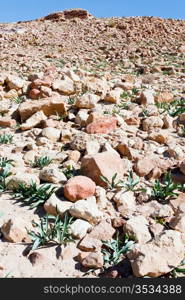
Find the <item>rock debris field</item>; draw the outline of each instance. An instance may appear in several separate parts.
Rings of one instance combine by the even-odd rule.
[[[51,277],[105,277],[122,278],[145,277],[183,277],[185,273],[185,77],[185,21],[152,17],[96,18],[83,9],[73,9],[61,12],[57,12],[33,21],[0,24],[0,222],[0,277]]]

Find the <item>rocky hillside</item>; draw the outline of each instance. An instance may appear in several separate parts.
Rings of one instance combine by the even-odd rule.
[[[150,17],[114,18],[105,18],[99,19],[82,9],[53,13],[37,20],[7,24],[0,24],[0,232],[0,277],[163,277],[167,278],[183,276],[185,232],[185,21]]]

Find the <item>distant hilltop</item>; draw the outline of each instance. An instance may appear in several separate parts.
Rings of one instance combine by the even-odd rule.
[[[55,12],[48,15],[44,17],[37,19],[40,20],[50,20],[59,21],[57,20],[63,21],[61,20],[65,21],[67,19],[71,19],[75,18],[86,19],[93,18],[93,15],[88,12],[87,10],[79,8],[74,8],[76,9],[72,9],[61,11]]]

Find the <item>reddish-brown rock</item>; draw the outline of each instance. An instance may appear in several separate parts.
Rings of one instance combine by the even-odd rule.
[[[125,119],[125,121],[127,124],[128,125],[132,125],[139,126],[140,124],[140,118],[138,117],[132,117]]]
[[[48,80],[44,79],[46,80],[37,79],[32,82],[30,87],[32,88],[30,89],[38,89],[42,87],[40,86],[44,86],[49,87],[51,86],[51,81],[47,79]]]
[[[103,255],[100,251],[98,252],[93,252],[91,253],[82,260],[82,264],[84,267],[91,268],[95,268],[95,269],[103,267]]]
[[[16,126],[16,120],[13,119],[9,117],[1,117],[0,120],[0,127],[10,127],[11,128]]]
[[[102,118],[93,122],[88,125],[87,124],[86,131],[87,133],[92,134],[100,133],[101,134],[107,134],[112,131],[116,130],[117,126],[117,119],[113,117],[102,117]]]
[[[86,10],[78,8],[79,9],[71,9],[57,12],[53,13],[52,13],[48,15],[43,18],[40,19],[43,20],[49,20],[56,21],[68,19],[72,19],[76,18],[83,19],[87,19],[93,16]]]
[[[112,178],[116,173],[117,175],[117,180],[122,179],[125,171],[123,162],[121,158],[115,153],[110,151],[107,151],[100,153],[90,156],[86,156],[82,159],[81,170],[83,174],[91,178],[96,184],[105,187],[108,185],[101,179],[101,175],[102,176],[106,177],[111,183]]]
[[[90,197],[94,195],[96,186],[94,182],[89,178],[85,176],[76,176],[76,177],[69,179],[67,183],[64,188],[64,194],[67,199],[73,202],[76,202],[77,200],[84,199]]]
[[[32,99],[38,99],[40,96],[40,90],[35,88],[33,89],[31,89],[28,94],[28,97]]]
[[[90,233],[86,235],[86,238],[91,238],[101,240],[108,240],[112,239],[112,238],[115,233],[115,229],[112,227],[111,220],[102,220],[101,222],[94,227]]]

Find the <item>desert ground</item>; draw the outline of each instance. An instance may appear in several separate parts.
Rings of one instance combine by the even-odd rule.
[[[157,277],[169,278],[184,276],[185,272],[185,76],[185,21],[152,17],[133,17],[97,18],[82,8],[53,13],[36,20],[21,22],[0,24],[0,222],[0,278],[73,277],[79,278],[110,277],[114,278]]]

